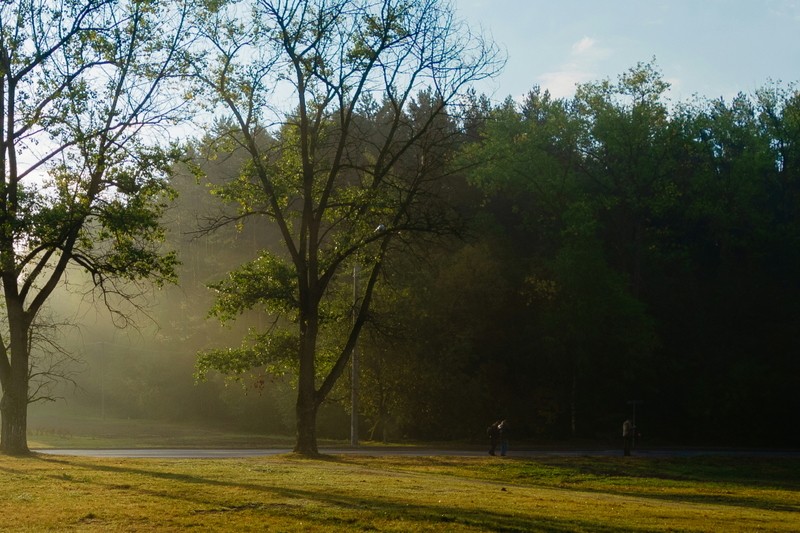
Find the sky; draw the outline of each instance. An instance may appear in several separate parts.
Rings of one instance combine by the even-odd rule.
[[[452,0],[458,15],[473,29],[489,36],[507,52],[507,65],[496,79],[477,87],[497,101],[509,96],[519,100],[536,84],[557,97],[572,96],[576,83],[615,78],[640,62],[655,61],[665,80],[671,84],[669,98],[683,102],[696,94],[708,98],[731,98],[740,92],[750,93],[773,82],[800,82],[800,0]]]

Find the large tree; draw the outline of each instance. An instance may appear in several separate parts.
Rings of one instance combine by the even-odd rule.
[[[255,306],[280,317],[271,331],[255,333],[239,350],[208,351],[200,360],[201,368],[243,373],[254,367],[290,368],[298,380],[296,453],[317,454],[316,417],[318,409],[345,370],[369,310],[372,295],[387,254],[409,242],[415,233],[440,233],[453,227],[454,212],[448,208],[443,147],[454,133],[448,113],[469,84],[493,74],[502,62],[495,47],[471,33],[456,20],[451,5],[439,0],[412,2],[397,0],[246,0],[220,3],[201,17],[210,51],[196,73],[234,125],[217,131],[250,156],[239,177],[218,192],[241,207],[237,219],[278,226],[283,245],[264,252],[215,287],[220,296],[214,311],[224,320]],[[361,274],[354,321],[350,319],[351,305],[341,305],[345,286],[350,286],[354,269]]]
[[[149,279],[161,282],[173,278],[174,255],[160,249],[163,232],[157,220],[171,194],[166,179],[174,154],[157,146],[159,132],[180,112],[181,100],[167,89],[177,76],[182,45],[184,13],[180,4],[143,0],[17,0],[0,4],[0,104],[3,120],[0,126],[0,271],[4,317],[0,340],[0,370],[2,429],[0,448],[7,454],[27,453],[26,427],[32,360],[31,328],[71,266],[88,273],[106,305],[124,301],[138,293],[137,283]]]

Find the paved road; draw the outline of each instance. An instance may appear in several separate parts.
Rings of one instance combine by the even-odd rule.
[[[265,456],[291,453],[289,448],[261,449],[168,449],[37,449],[32,451],[43,454],[89,457],[186,459],[193,458],[240,458]],[[334,455],[345,454],[355,454],[385,456],[397,455],[418,456],[448,456],[481,457],[486,456],[486,451],[474,449],[468,450],[409,447],[360,447],[356,448],[320,448],[321,453]],[[647,449],[634,451],[634,456],[651,457],[688,457],[708,455],[717,455],[750,457],[754,456],[771,457],[800,457],[800,450],[760,450],[738,449]],[[584,450],[562,449],[551,450],[533,449],[522,449],[509,452],[510,457],[583,456],[622,456],[622,450],[588,449]]]

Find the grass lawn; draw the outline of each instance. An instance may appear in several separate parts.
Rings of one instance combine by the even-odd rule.
[[[579,531],[800,531],[800,458],[696,457],[692,458],[554,457],[535,458],[363,456],[334,456],[311,460],[289,455],[241,459],[95,459],[35,455],[27,458],[0,457],[0,530],[7,531],[250,531]]]

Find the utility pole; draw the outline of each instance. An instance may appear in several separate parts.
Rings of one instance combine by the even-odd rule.
[[[353,345],[351,356],[351,433],[350,441],[351,446],[359,446],[359,441],[358,421],[359,403],[359,383],[360,379],[359,366],[359,355],[357,339]],[[359,314],[360,289],[359,284],[360,268],[357,260],[353,267],[353,326],[354,328]],[[375,228],[374,233],[382,233],[386,231],[385,224],[380,224]]]
[[[352,446],[358,446],[359,442],[358,423],[359,383],[359,363],[357,341],[353,346],[351,357],[351,429],[350,442]],[[358,314],[359,284],[358,285],[359,269],[357,263],[353,268],[353,324],[355,325]]]

